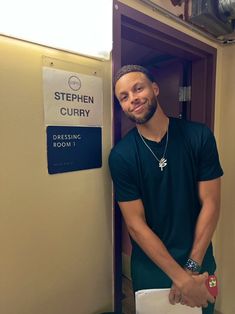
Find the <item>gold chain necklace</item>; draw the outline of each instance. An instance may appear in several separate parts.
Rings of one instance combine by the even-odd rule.
[[[142,135],[137,128],[140,137],[145,145],[147,147],[154,157],[158,162],[159,164],[160,169],[161,167],[161,171],[163,171],[163,168],[167,166],[167,159],[165,157],[166,152],[168,144],[168,133],[169,133],[167,129],[167,135],[166,142],[164,150],[164,152],[161,158],[159,160],[157,157],[150,147],[149,146],[144,139]]]

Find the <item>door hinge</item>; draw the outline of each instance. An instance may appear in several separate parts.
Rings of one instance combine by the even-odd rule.
[[[191,86],[182,86],[180,87],[179,88],[179,100],[180,102],[184,102],[191,101]]]

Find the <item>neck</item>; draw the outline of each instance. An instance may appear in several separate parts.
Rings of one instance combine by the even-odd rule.
[[[159,142],[164,136],[168,130],[169,120],[169,119],[165,114],[161,108],[159,103],[156,111],[151,119],[147,122],[143,124],[137,125],[137,128],[140,133],[147,139]]]

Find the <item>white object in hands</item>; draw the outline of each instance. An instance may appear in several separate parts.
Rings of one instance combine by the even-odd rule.
[[[202,309],[197,307],[193,308],[188,306],[179,304],[171,305],[168,298],[170,289],[148,289],[144,290],[140,290],[135,293],[136,310],[136,314],[202,314]]]

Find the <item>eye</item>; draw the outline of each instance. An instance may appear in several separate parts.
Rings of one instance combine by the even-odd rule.
[[[125,95],[121,97],[120,100],[121,102],[127,100],[127,95]]]
[[[137,92],[139,92],[143,90],[143,87],[141,86],[137,86],[136,88]]]

